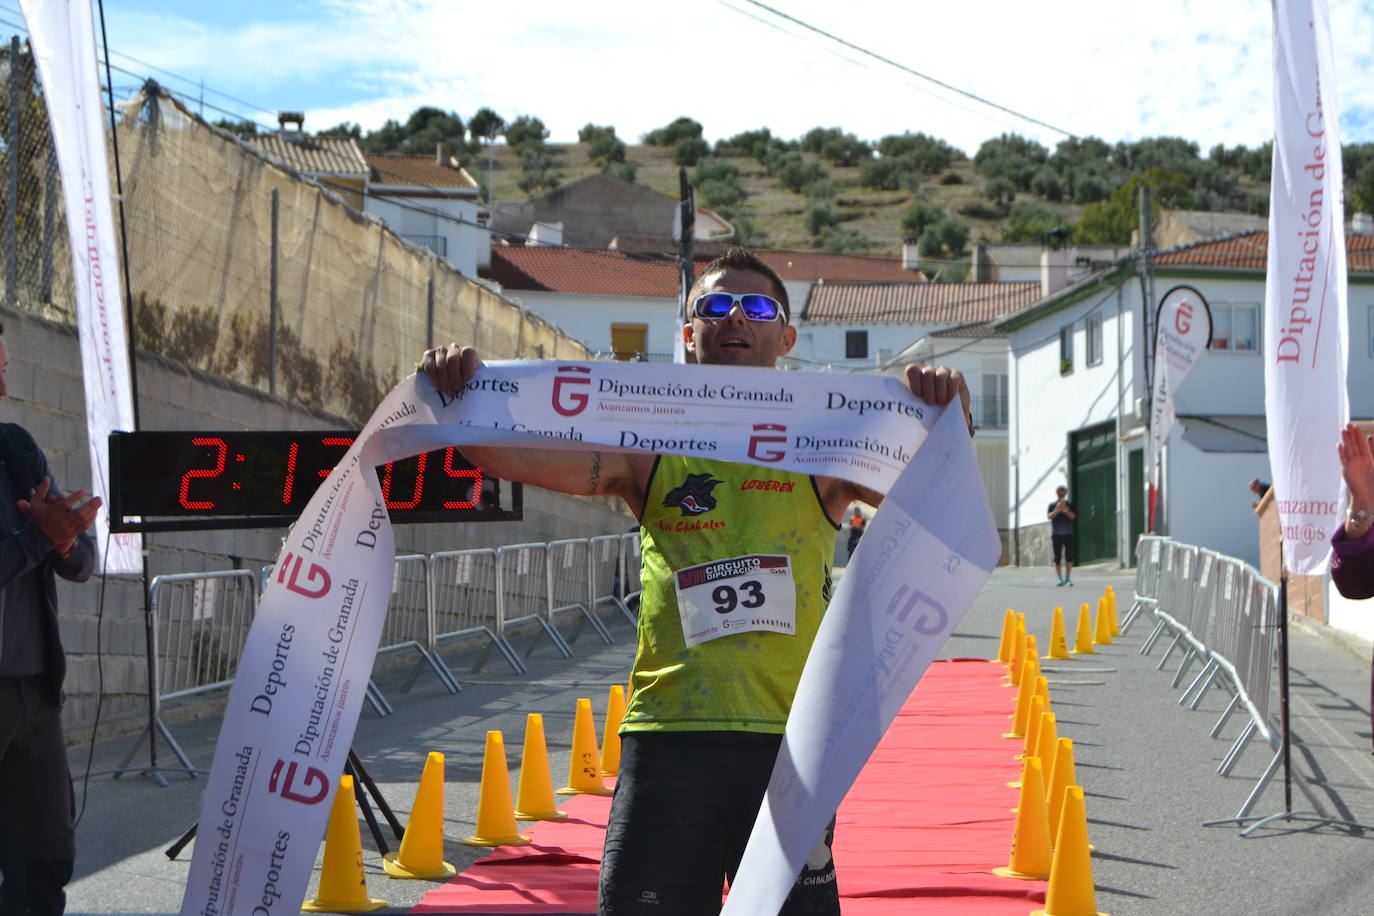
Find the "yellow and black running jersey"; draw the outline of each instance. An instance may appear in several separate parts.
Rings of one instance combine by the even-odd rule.
[[[632,677],[633,693],[622,731],[698,731],[711,730],[782,733],[804,662],[831,594],[831,570],[837,526],[826,514],[813,477],[783,470],[666,454],[655,461],[641,522],[642,570],[637,652]]]

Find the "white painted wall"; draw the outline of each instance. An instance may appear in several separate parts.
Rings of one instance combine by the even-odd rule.
[[[1370,614],[1370,607],[1367,599],[1355,600],[1342,597],[1328,577],[1327,588],[1327,608],[1329,625],[1352,634],[1362,639],[1374,641],[1374,614]]]
[[[1163,479],[1166,490],[1167,534],[1181,541],[1201,545],[1260,567],[1258,520],[1251,506],[1256,496],[1247,488],[1251,478],[1269,479],[1268,458],[1265,452],[1247,453],[1204,452],[1183,439],[1181,425],[1176,425],[1169,442]]]
[[[1008,374],[1007,342],[1005,338],[993,337],[979,339],[923,336],[900,354],[901,364],[887,369],[888,375],[903,372],[905,363],[925,362],[958,370],[965,376],[976,406],[983,397],[996,396],[998,392],[984,389],[984,374]],[[974,440],[976,459],[997,527],[1004,530],[1009,527],[1009,490],[1008,429],[980,426]],[[975,412],[975,424],[980,421]]]
[[[478,203],[474,200],[443,198],[383,198],[369,194],[364,201],[364,211],[383,220],[392,231],[402,235],[426,235],[441,236],[447,239],[447,260],[465,276],[476,277],[479,264],[487,260],[490,247],[490,231],[485,227],[477,225]]]
[[[1116,419],[1123,403],[1128,414],[1138,394],[1130,361],[1134,352],[1136,312],[1118,310],[1130,304],[1114,292],[1097,295],[1010,334],[1011,384],[1009,434],[1012,488],[1009,509],[1011,527],[1027,528],[1045,522],[1045,508],[1055,500],[1055,488],[1068,482],[1068,433]],[[1102,316],[1102,362],[1093,366],[1087,365],[1086,315],[1092,313]],[[1073,371],[1060,375],[1060,327],[1073,327]],[[1126,473],[1125,450],[1118,448],[1118,474]],[[1118,498],[1118,511],[1124,511],[1125,504]]]
[[[876,366],[878,350],[887,350],[894,356],[922,336],[946,326],[934,324],[855,323],[851,324],[798,322],[798,343],[792,354],[807,369],[828,365],[836,371],[848,371]],[[868,331],[868,357],[861,359],[847,359],[845,345],[846,331]]]
[[[611,351],[611,325],[617,323],[648,324],[647,344],[649,353],[670,355],[673,351],[674,335],[681,332],[676,318],[677,297],[608,296],[540,291],[507,290],[503,294],[583,343],[595,352]]]

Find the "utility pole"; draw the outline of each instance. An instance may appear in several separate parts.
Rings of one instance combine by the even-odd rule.
[[[680,283],[679,306],[679,319],[674,341],[674,362],[681,363],[686,361],[681,329],[688,321],[688,307],[687,297],[695,281],[694,260],[695,209],[694,191],[684,166],[679,168],[680,197],[678,226],[679,231]]]
[[[1153,261],[1154,247],[1152,232],[1153,215],[1152,210],[1152,188],[1142,183],[1138,187],[1139,219],[1138,237],[1141,251],[1140,264],[1140,274],[1142,298],[1142,355],[1144,374],[1145,408],[1143,416],[1146,442],[1149,441],[1152,404],[1153,400],[1152,373],[1152,362],[1155,341],[1153,324],[1155,306]],[[1150,524],[1150,489],[1147,481],[1146,491],[1134,496],[1145,501],[1143,516],[1146,520],[1146,532],[1156,531],[1156,526]],[[1158,530],[1163,531],[1164,501],[1158,500]],[[1153,496],[1158,497],[1158,489]]]

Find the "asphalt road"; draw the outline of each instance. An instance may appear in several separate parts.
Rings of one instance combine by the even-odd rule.
[[[1374,913],[1374,831],[1283,818],[1245,838],[1237,825],[1205,826],[1204,822],[1236,815],[1270,760],[1267,749],[1255,741],[1227,778],[1215,770],[1244,723],[1236,715],[1217,739],[1208,735],[1227,698],[1213,689],[1196,712],[1179,707],[1168,671],[1155,670],[1163,649],[1138,654],[1150,628],[1143,618],[1128,634],[1091,657],[1046,666],[1060,735],[1074,738],[1077,774],[1085,790],[1098,910],[1118,916],[1141,914],[1322,914],[1338,916]],[[625,682],[633,647],[629,624],[606,617],[618,642],[606,648],[585,632],[574,661],[559,660],[546,644],[533,654],[530,674],[516,677],[496,658],[477,676],[459,674],[464,692],[451,696],[425,671],[408,694],[400,692],[406,670],[388,670],[377,677],[396,709],[383,719],[365,710],[354,746],[403,823],[408,814],[426,754],[434,749],[446,754],[445,857],[461,868],[484,853],[457,842],[473,831],[485,732],[501,728],[514,772],[527,712],[543,713],[555,782],[564,776],[577,697],[590,697],[599,718],[611,684]],[[177,913],[190,859],[189,847],[174,861],[163,853],[196,818],[204,782],[168,769],[166,788],[145,774],[83,778],[89,747],[70,749],[82,818],[78,830],[79,859],[67,906],[70,913]],[[1370,755],[1368,647],[1350,645],[1315,627],[1291,627],[1291,712],[1294,767],[1309,776],[1314,794],[1329,814],[1374,825],[1374,762]],[[943,657],[994,657],[1005,608],[1020,610],[1044,646],[1056,603],[1071,613],[1112,583],[1124,615],[1134,581],[1126,571],[1094,568],[1075,570],[1075,586],[1057,589],[1052,569],[997,570],[947,644]],[[390,880],[382,873],[371,838],[363,831],[369,895],[389,901],[387,911],[408,911],[433,883]],[[219,720],[207,716],[171,726],[177,739],[197,765],[208,766]],[[1254,806],[1257,814],[1310,811],[1309,801],[1295,788],[1288,808],[1281,773]],[[109,769],[121,762],[134,740],[127,737],[97,743],[91,769]],[[159,745],[160,764],[176,762],[164,744]],[[140,766],[148,761],[146,745],[134,759]]]

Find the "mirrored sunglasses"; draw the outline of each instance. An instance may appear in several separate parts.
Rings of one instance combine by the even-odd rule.
[[[728,315],[736,303],[740,305],[742,312],[750,321],[767,322],[777,319],[782,313],[782,307],[779,301],[769,296],[761,294],[737,294],[722,292],[702,294],[693,303],[693,316],[706,320],[720,320]]]

